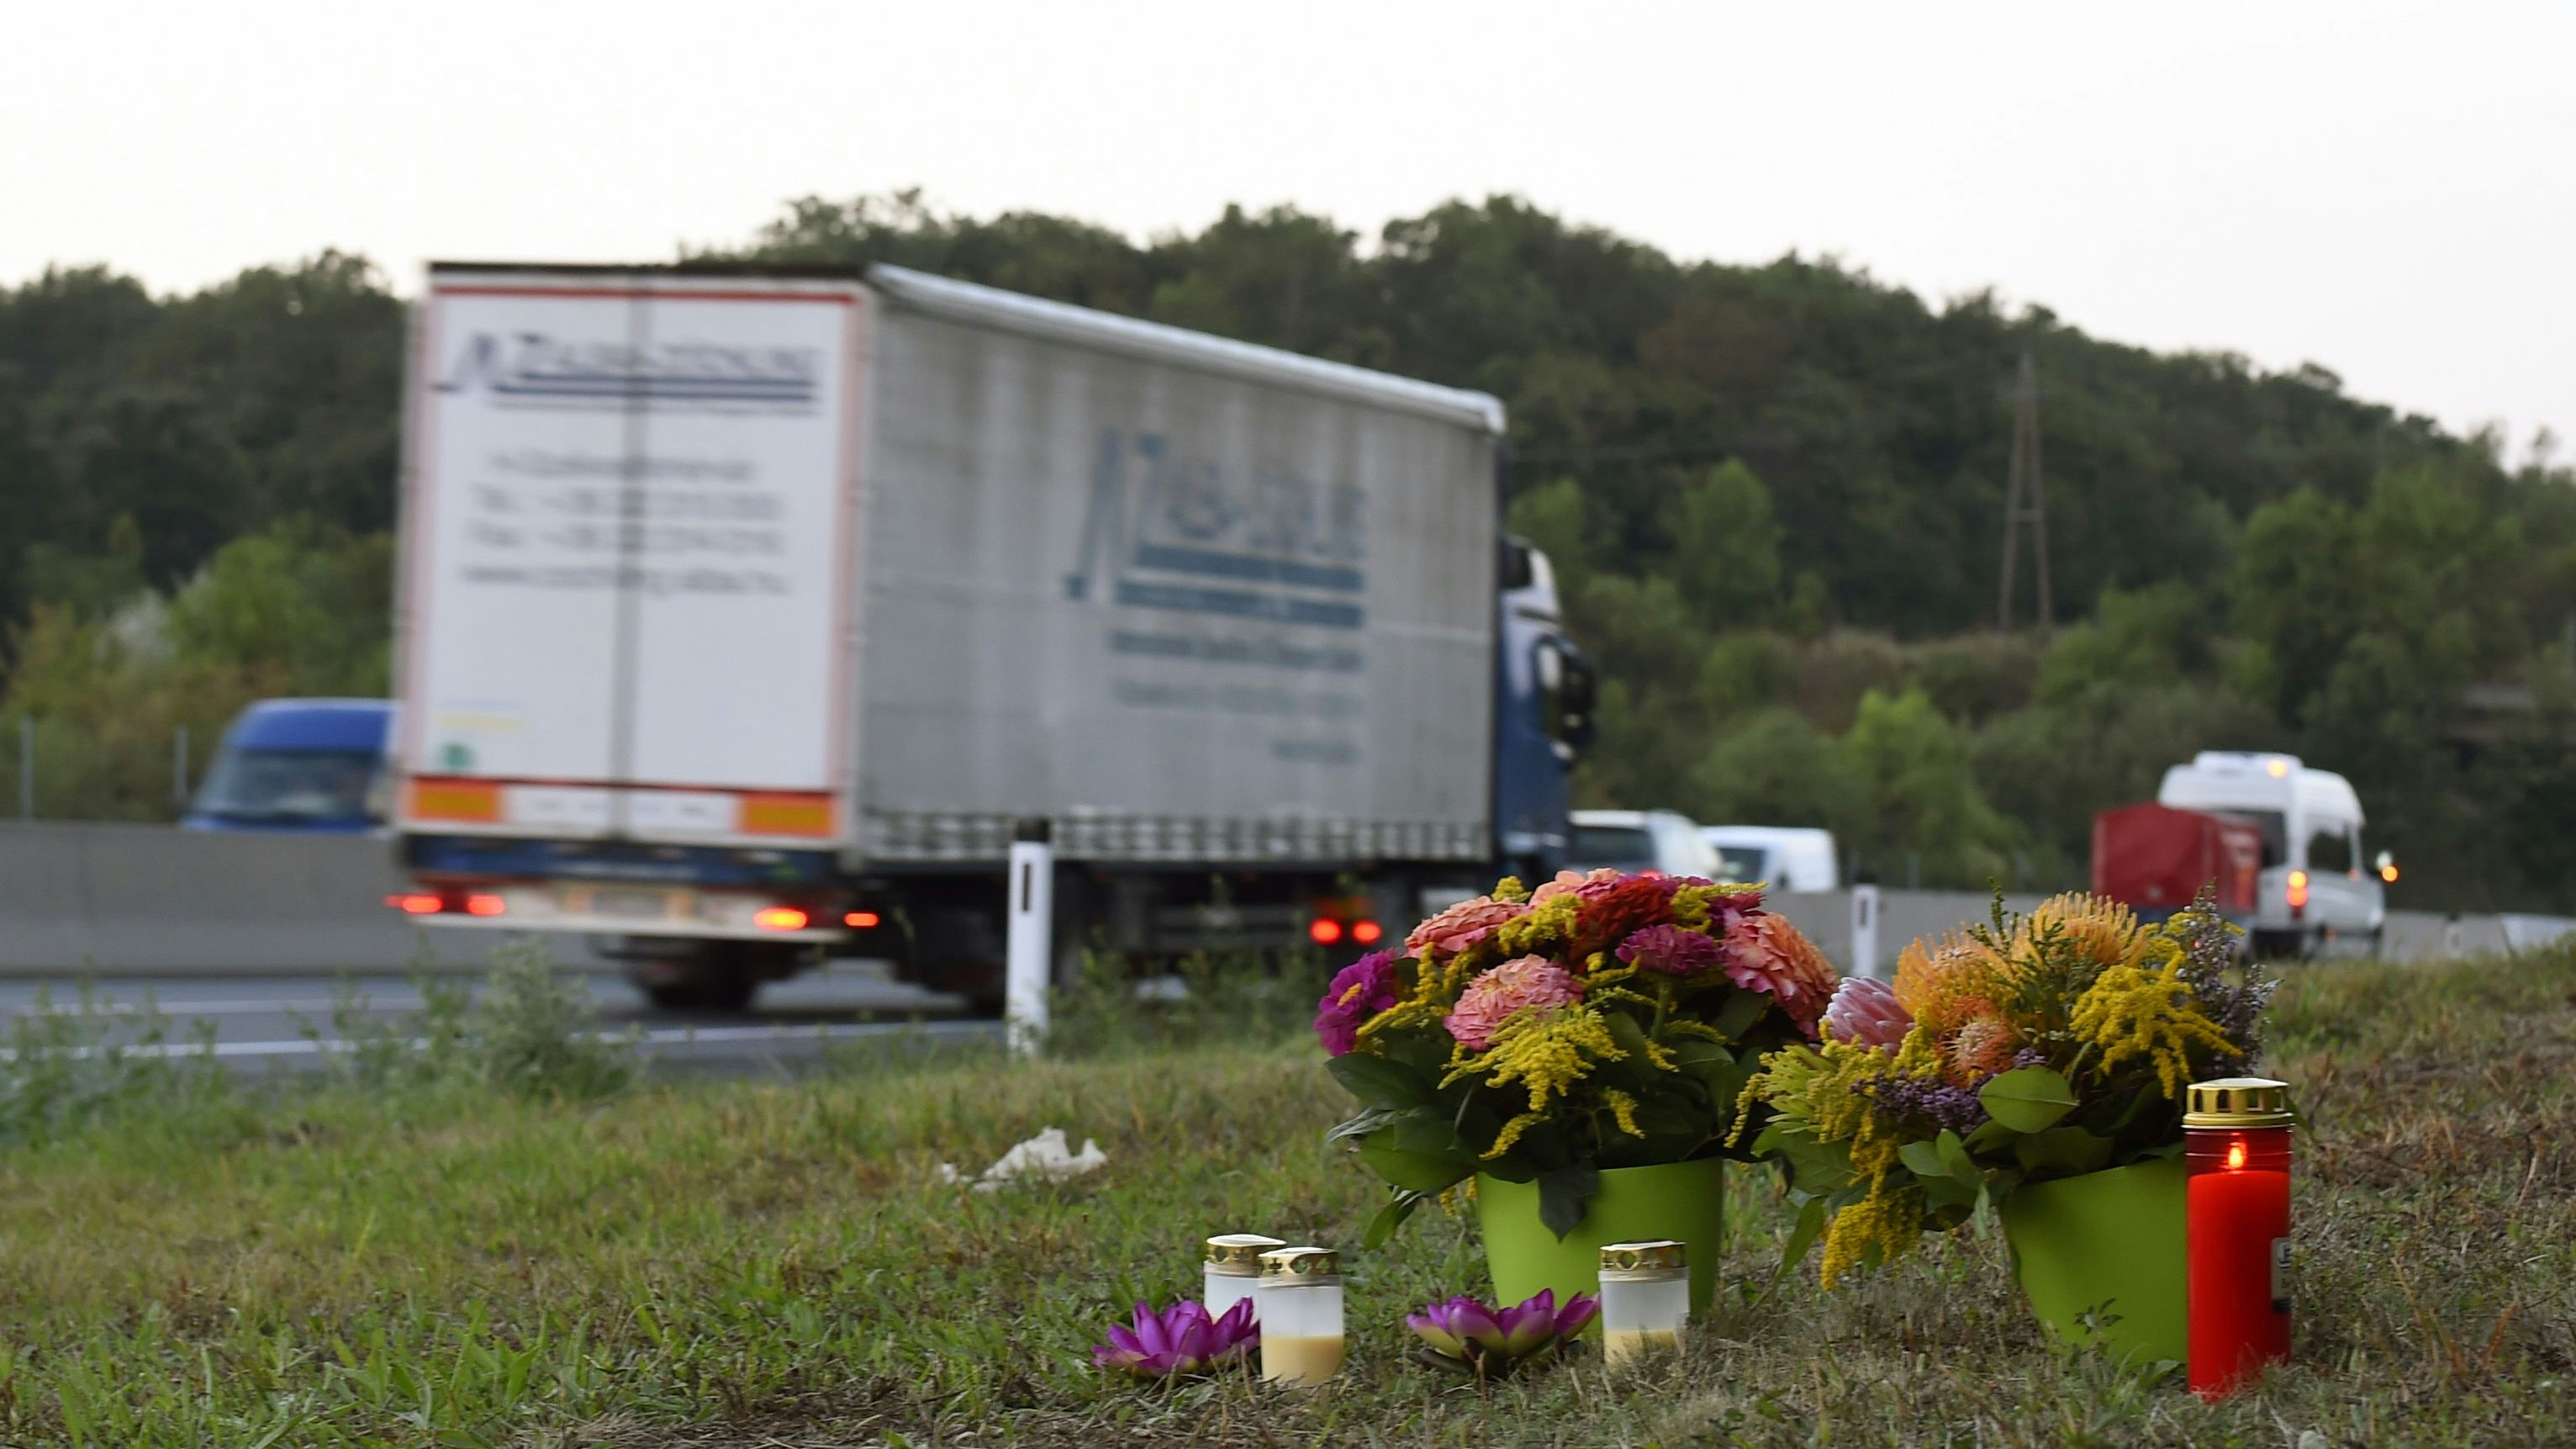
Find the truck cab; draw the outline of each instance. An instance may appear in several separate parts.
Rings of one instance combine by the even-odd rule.
[[[2253,826],[2261,839],[2261,862],[2251,944],[2258,955],[2297,956],[2376,950],[2384,931],[2386,913],[2383,876],[2393,876],[2394,866],[2384,852],[2375,863],[2366,863],[2363,838],[2364,812],[2351,784],[2338,774],[2306,766],[2295,756],[2274,753],[2203,751],[2190,763],[2169,768],[2157,794],[2161,805],[2237,818]]]
[[[388,750],[393,704],[382,699],[273,699],[251,704],[230,726],[181,826],[191,830],[363,834],[385,826],[390,802]]]
[[[1505,536],[1498,580],[1496,636],[1499,648],[1494,792],[1497,857],[1503,868],[1531,881],[1550,879],[1567,859],[1572,764],[1593,733],[1594,667],[1565,631],[1552,566],[1545,554],[1522,539]]]

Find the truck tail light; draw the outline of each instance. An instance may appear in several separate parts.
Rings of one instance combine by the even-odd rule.
[[[1340,921],[1329,917],[1320,917],[1311,922],[1308,931],[1311,940],[1319,945],[1334,945],[1343,938],[1344,926]]]
[[[2303,911],[2309,900],[2309,876],[2305,870],[2292,870],[2287,879],[2287,902],[2294,915]]]
[[[780,905],[762,908],[753,915],[753,924],[760,929],[775,931],[793,931],[805,929],[810,920],[809,914],[801,908]]]
[[[2392,863],[2381,867],[2379,873],[2385,883],[2394,884],[2399,878],[2399,868]]]
[[[845,914],[844,923],[846,927],[854,929],[873,929],[881,924],[881,915],[874,911],[852,911]]]
[[[1359,945],[1373,945],[1383,937],[1383,930],[1375,920],[1363,920],[1355,923],[1351,928],[1351,939]]]
[[[438,914],[443,908],[443,900],[438,895],[422,893],[412,893],[387,896],[384,901],[388,906],[412,915]]]
[[[505,899],[497,894],[473,894],[464,897],[463,908],[467,914],[482,917],[498,916],[505,912]]]

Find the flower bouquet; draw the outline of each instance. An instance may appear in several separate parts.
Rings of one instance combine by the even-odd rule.
[[[1335,1076],[1362,1106],[1327,1139],[1356,1141],[1359,1158],[1392,1186],[1392,1200],[1367,1232],[1367,1246],[1380,1244],[1421,1203],[1481,1172],[1509,1184],[1536,1184],[1538,1218],[1561,1241],[1582,1221],[1606,1171],[1742,1154],[1729,1146],[1744,1088],[1764,1051],[1813,1039],[1837,980],[1831,965],[1787,920],[1762,910],[1762,893],[1695,880],[1602,871],[1564,874],[1531,892],[1513,879],[1422,922],[1399,949],[1370,954],[1338,974],[1319,1004],[1315,1023]]]
[[[1951,1228],[2036,1185],[2179,1155],[2185,1087],[2193,1080],[2237,1073],[2253,1064],[2271,984],[2256,970],[2234,966],[2232,935],[2206,894],[2158,928],[2143,927],[2125,906],[2086,895],[2062,895],[2015,919],[1997,907],[1991,924],[1902,952],[1892,985],[1857,977],[1843,982],[1826,1012],[1821,1043],[1789,1045],[1764,1060],[1744,1099],[1771,1112],[1752,1138],[1755,1152],[1782,1162],[1803,1212],[1789,1246],[1792,1264],[1823,1239],[1822,1281],[1829,1287],[1855,1267],[1902,1257],[1925,1231]],[[2172,1226],[2179,1254],[2179,1197]]]

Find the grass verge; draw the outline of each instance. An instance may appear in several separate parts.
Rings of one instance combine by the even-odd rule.
[[[632,1081],[613,1058],[560,1053],[530,1021],[569,1030],[578,1010],[526,983],[516,1018],[445,1023],[445,1066],[377,1052],[334,1080],[250,1092],[189,1072],[139,1086],[94,1052],[78,1072],[20,1053],[0,1170],[0,1437],[10,1444],[161,1445],[1524,1444],[2340,1445],[2565,1443],[2576,1330],[2576,954],[2425,967],[2339,965],[2294,973],[2277,1003],[2274,1059],[2318,1127],[2301,1145],[2298,1363],[2238,1402],[2204,1407],[2170,1382],[2050,1348],[2011,1291],[2000,1245],[1963,1234],[1826,1298],[1807,1275],[1770,1287],[1785,1224],[1766,1175],[1739,1173],[1733,1188],[1726,1298],[1681,1362],[1615,1381],[1589,1356],[1483,1393],[1410,1362],[1400,1316],[1428,1298],[1485,1287],[1471,1225],[1426,1213],[1385,1250],[1349,1262],[1353,1368],[1324,1392],[1280,1396],[1238,1379],[1143,1390],[1093,1371],[1085,1350],[1134,1300],[1195,1294],[1197,1238],[1231,1228],[1350,1245],[1380,1200],[1371,1180],[1317,1145],[1343,1107],[1306,1040],[1246,1040],[1248,1014],[1193,1009],[1064,1061],[846,1059],[824,1077],[782,1085]],[[939,1181],[943,1161],[972,1171],[1048,1125],[1100,1141],[1110,1165],[1081,1182],[981,1195]]]

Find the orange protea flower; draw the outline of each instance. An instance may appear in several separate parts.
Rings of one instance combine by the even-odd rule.
[[[2009,1068],[2021,1045],[2016,1032],[1997,1014],[1970,1019],[1949,1038],[1945,1052],[1945,1076],[1957,1083],[1979,1082]]]
[[[1918,1025],[1944,1038],[1973,1020],[1997,1016],[1996,1002],[2010,998],[2019,973],[2014,964],[1986,942],[1964,933],[1954,932],[1929,949],[1920,938],[1908,944],[1898,959],[1893,990]]]
[[[2086,960],[2102,970],[2122,964],[2139,964],[2149,946],[2148,935],[2127,905],[2085,893],[2066,893],[2047,900],[2030,912],[2017,935],[2016,947],[2054,930]]]

